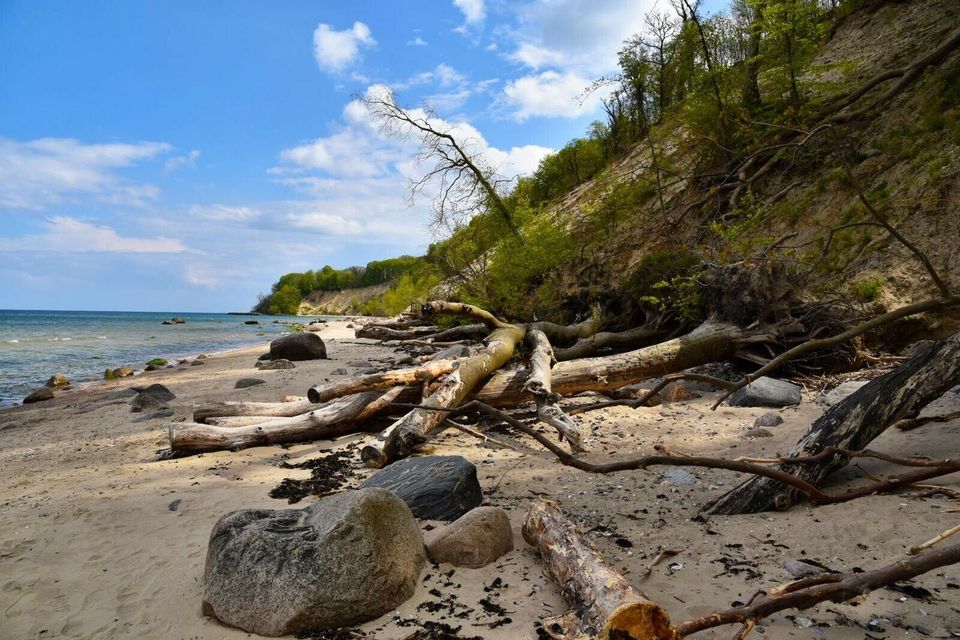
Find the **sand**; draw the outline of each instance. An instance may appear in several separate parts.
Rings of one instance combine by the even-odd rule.
[[[231,509],[288,507],[267,493],[285,477],[308,478],[310,471],[279,468],[279,461],[297,462],[363,441],[364,436],[282,447],[263,447],[159,461],[155,453],[165,446],[168,418],[139,421],[119,391],[149,382],[162,382],[177,394],[174,420],[189,420],[194,402],[230,399],[274,401],[287,394],[304,395],[307,387],[354,361],[390,361],[391,349],[354,339],[345,322],[332,322],[322,333],[331,359],[298,364],[295,370],[259,372],[253,365],[263,346],[212,355],[203,366],[184,366],[67,392],[53,401],[0,411],[0,638],[247,638],[251,636],[200,614],[204,556],[211,525]],[[672,485],[659,468],[598,477],[563,467],[532,443],[497,432],[520,450],[505,449],[461,433],[447,432],[434,443],[436,453],[463,455],[476,464],[488,504],[505,507],[514,525],[516,550],[484,569],[454,569],[451,565],[428,566],[415,596],[393,613],[360,627],[373,638],[405,638],[430,620],[460,627],[461,637],[538,638],[536,623],[566,609],[556,586],[543,576],[539,557],[518,533],[526,504],[536,496],[552,496],[585,531],[610,561],[679,622],[727,606],[791,579],[781,565],[786,558],[812,559],[838,571],[875,568],[900,558],[905,550],[958,523],[960,501],[913,491],[864,498],[851,503],[817,508],[801,505],[787,512],[694,520],[699,506],[739,482],[738,474],[689,468],[692,484]],[[613,408],[583,416],[593,425],[592,455],[600,457],[649,450],[657,442],[686,453],[729,456],[783,454],[823,410],[809,392],[800,406],[781,410],[785,423],[769,429],[773,437],[748,438],[743,434],[764,409],[709,408],[716,393],[692,386],[697,396],[690,401],[640,409]],[[804,612],[786,612],[765,620],[751,638],[945,638],[960,635],[960,566],[952,566],[914,581],[932,593],[928,600],[883,588],[855,604],[824,604]],[[907,432],[889,431],[871,446],[882,451],[943,457],[960,455],[960,419]],[[834,489],[864,481],[856,469],[842,472],[831,482]],[[960,406],[960,395],[950,392],[927,411],[944,412]],[[680,552],[640,578],[651,559],[666,547]],[[241,377],[260,377],[268,383],[236,391],[234,384]],[[697,633],[696,638],[730,638],[733,628]],[[888,473],[887,464],[868,462],[861,466],[872,474]],[[960,479],[956,474],[937,481],[957,489]],[[372,473],[357,465],[353,485]]]

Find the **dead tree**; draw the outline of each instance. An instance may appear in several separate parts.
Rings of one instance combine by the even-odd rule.
[[[947,339],[934,344],[885,376],[875,379],[830,409],[813,424],[808,432],[791,450],[787,457],[809,456],[816,455],[828,448],[861,449],[900,419],[916,416],[926,405],[960,382],[960,331]],[[752,478],[705,506],[705,511],[714,514],[729,514],[748,513],[787,508],[797,501],[799,493],[776,481],[765,478]],[[783,469],[815,486],[829,474],[845,464],[846,460],[831,456],[814,465],[788,466]]]

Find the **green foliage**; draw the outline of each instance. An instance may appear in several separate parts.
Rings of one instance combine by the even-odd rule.
[[[271,314],[294,315],[298,312],[299,305],[301,300],[301,292],[293,283],[287,283],[282,286],[270,296],[267,306],[267,312]]]
[[[871,277],[857,281],[852,284],[853,291],[859,300],[863,302],[872,302],[878,299],[882,293],[883,289],[883,279],[879,277]]]
[[[701,270],[701,261],[697,255],[681,248],[651,252],[645,255],[634,269],[624,288],[629,301],[634,309],[641,311],[651,307],[662,313],[674,314],[684,321],[694,322],[702,319],[705,311],[703,298],[697,278]]]
[[[364,315],[379,316],[393,316],[403,311],[415,303],[423,304],[427,301],[431,290],[441,281],[439,274],[431,269],[424,269],[420,271],[404,273],[390,289],[382,294],[371,299],[359,308]]]

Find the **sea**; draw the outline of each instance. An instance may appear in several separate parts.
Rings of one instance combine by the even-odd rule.
[[[177,359],[263,343],[289,332],[288,323],[311,322],[315,317],[285,316],[255,316],[212,313],[0,310],[0,406],[19,405],[24,397],[43,384],[56,372],[64,373],[71,382],[82,386],[104,378],[104,369],[128,366],[141,372],[149,360],[160,357],[174,363]],[[184,324],[163,325],[163,320],[183,318]],[[258,320],[258,325],[244,324],[250,320]]]

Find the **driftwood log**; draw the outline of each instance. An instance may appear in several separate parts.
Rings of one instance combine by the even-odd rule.
[[[832,407],[814,422],[807,434],[799,440],[786,457],[799,457],[816,455],[829,448],[860,450],[901,418],[916,416],[924,407],[960,382],[960,331],[945,340],[935,343],[891,372],[874,380]],[[801,494],[770,478],[753,477],[708,504],[704,510],[712,514],[730,514],[749,513],[788,508],[800,499]],[[815,464],[783,467],[786,471],[812,485],[819,485],[826,476],[846,464],[847,459],[839,456],[830,456]]]
[[[664,640],[677,638],[666,611],[630,585],[622,575],[608,564],[578,528],[562,514],[556,503],[541,499],[533,502],[527,512],[522,529],[524,539],[539,550],[547,574],[561,587],[564,597],[571,609],[567,614],[548,620],[544,627],[552,638],[572,639],[585,636],[613,640]]]
[[[216,417],[249,416],[280,417],[290,417],[304,414],[316,408],[308,399],[295,402],[274,402],[230,401],[205,403],[195,407],[193,412],[194,422],[203,423],[209,418]]]
[[[432,410],[458,406],[463,403],[483,380],[506,363],[512,356],[517,345],[524,337],[524,329],[520,326],[502,322],[487,312],[464,304],[435,302],[428,306],[432,313],[445,313],[475,316],[494,330],[486,340],[484,348],[461,361],[459,367],[444,378],[437,389],[422,402],[422,408],[414,409],[366,444],[361,451],[361,457],[368,466],[381,467],[397,459],[408,456],[436,433],[445,428],[446,416],[443,412]]]
[[[585,426],[566,414],[559,405],[560,396],[552,391],[552,374],[551,369],[554,359],[552,347],[545,333],[538,329],[532,328],[527,331],[527,341],[531,347],[530,364],[530,374],[523,388],[534,397],[537,407],[537,416],[541,421],[554,427],[569,443],[572,450],[577,452],[584,451],[584,441],[588,434]]]
[[[419,397],[419,389],[400,387],[395,390],[373,390],[340,398],[322,405],[310,404],[311,411],[290,417],[267,418],[257,423],[240,426],[220,426],[196,423],[174,423],[167,426],[171,451],[201,452],[296,442],[313,439],[336,437],[361,430],[364,421],[388,410],[392,401],[400,399],[398,390],[405,389],[409,399],[414,400]],[[379,401],[385,396],[390,400],[385,402]]]

